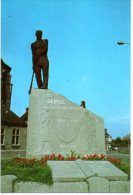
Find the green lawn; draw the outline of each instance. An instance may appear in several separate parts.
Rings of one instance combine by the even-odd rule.
[[[125,162],[121,162],[121,164],[120,165],[116,165],[116,166],[128,175],[128,180],[130,180],[130,164]]]
[[[52,172],[50,167],[45,165],[46,166],[39,164],[41,163],[37,163],[39,162],[29,165],[27,165],[23,163],[19,163],[14,161],[15,160],[2,160],[1,163],[1,175],[12,175],[10,174],[17,176],[17,181],[21,181],[26,182],[26,181],[37,182],[44,183],[48,185],[52,185],[53,181],[52,180]]]

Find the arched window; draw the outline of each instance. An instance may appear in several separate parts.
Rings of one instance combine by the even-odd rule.
[[[19,146],[20,144],[20,130],[19,129],[15,129],[15,127],[12,131],[12,145],[15,146]]]
[[[1,145],[5,145],[5,130],[3,126],[1,129]]]

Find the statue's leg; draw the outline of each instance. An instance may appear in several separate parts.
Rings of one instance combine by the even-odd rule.
[[[43,76],[44,84],[44,88],[47,89],[48,87],[49,71],[49,63],[46,63],[43,68]]]
[[[38,88],[42,88],[43,84],[41,77],[41,67],[37,66],[36,65],[35,71],[36,79],[38,87]]]

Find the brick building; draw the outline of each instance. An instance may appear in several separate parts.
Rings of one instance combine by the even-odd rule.
[[[27,127],[28,110],[26,110],[25,114],[21,117],[17,116],[10,108],[11,102],[12,89],[11,76],[10,71],[11,73],[11,67],[4,63],[4,62],[1,58],[1,155],[2,159],[15,157],[18,156],[25,156],[26,148]]]

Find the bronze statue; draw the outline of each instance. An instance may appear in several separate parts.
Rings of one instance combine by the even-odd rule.
[[[40,30],[37,30],[36,33],[36,37],[37,37],[36,41],[31,44],[32,55],[33,67],[33,71],[35,74],[37,82],[38,88],[43,89],[48,89],[48,85],[49,71],[49,61],[47,56],[48,48],[48,40],[46,39],[42,39],[42,33],[44,33]],[[42,77],[41,72],[42,70],[43,75],[43,79]]]
[[[86,108],[85,101],[81,101],[81,105],[79,106],[83,106],[81,107]]]

